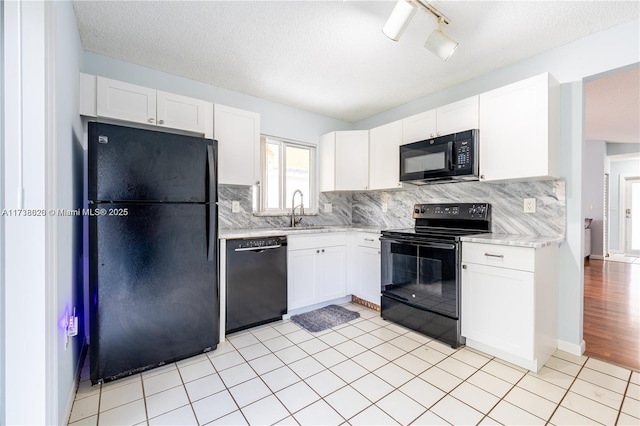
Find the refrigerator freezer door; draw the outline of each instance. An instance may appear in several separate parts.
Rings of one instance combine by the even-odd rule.
[[[93,201],[148,201],[181,202],[204,202],[209,201],[207,196],[209,175],[207,147],[213,145],[213,140],[94,122],[90,122],[88,133],[88,200]]]
[[[217,262],[207,260],[209,245],[218,240],[210,241],[208,209],[213,206],[200,204],[137,204],[116,203],[99,205],[108,212],[112,209],[127,216],[90,216],[89,269],[91,348],[91,379],[94,384],[101,380],[107,381],[216,348],[219,338],[219,299],[217,277]]]

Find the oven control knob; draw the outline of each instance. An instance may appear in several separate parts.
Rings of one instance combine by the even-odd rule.
[[[425,213],[425,209],[423,208],[422,207],[420,213]]]
[[[419,208],[415,208],[414,211],[415,215],[416,214],[420,213],[420,209]]]

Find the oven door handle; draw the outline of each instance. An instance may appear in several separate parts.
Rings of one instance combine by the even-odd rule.
[[[447,243],[427,242],[423,242],[412,240],[403,240],[381,236],[380,241],[389,241],[394,243],[422,247],[442,249],[453,250],[457,249],[455,244]]]

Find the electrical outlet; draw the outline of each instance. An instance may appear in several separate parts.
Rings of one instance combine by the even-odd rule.
[[[328,203],[325,203],[324,206],[324,212],[327,213],[332,213],[332,204]]]
[[[536,211],[536,198],[525,198],[524,201],[524,212],[527,213],[535,213]]]
[[[384,213],[388,211],[388,203],[384,202],[383,202],[381,208],[382,208],[382,212]]]
[[[232,208],[232,213],[239,213],[240,211],[240,205],[239,201],[232,201],[232,205],[231,210]]]

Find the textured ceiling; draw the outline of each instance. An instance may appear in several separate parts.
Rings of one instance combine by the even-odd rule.
[[[84,50],[89,51],[310,111],[353,122],[460,83],[504,66],[621,23],[638,18],[640,5],[638,1],[616,2],[566,1],[539,2],[481,1],[449,1],[431,2],[452,21],[443,30],[460,43],[460,47],[448,62],[444,62],[423,48],[424,42],[437,23],[433,15],[420,11],[414,17],[399,42],[394,42],[383,36],[381,29],[394,6],[395,1],[168,1],[75,1],[74,6]]]

